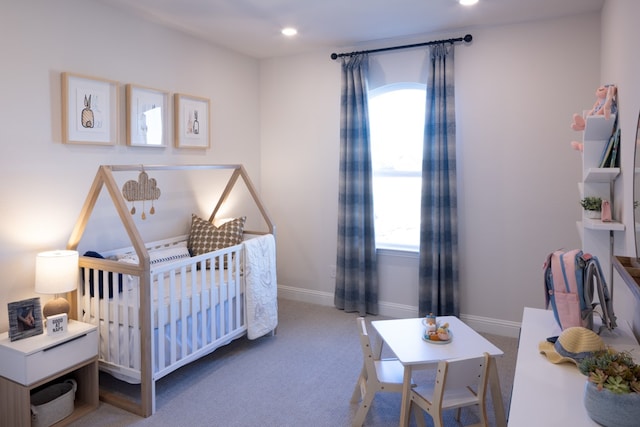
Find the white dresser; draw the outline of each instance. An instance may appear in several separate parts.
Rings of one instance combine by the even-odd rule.
[[[548,337],[560,335],[561,331],[555,320],[552,310],[525,308],[521,327],[515,375],[508,421],[508,426],[515,427],[544,426],[548,427],[559,426],[599,426],[589,418],[583,403],[583,391],[587,378],[580,373],[575,364],[569,363],[554,364],[549,362],[545,356],[539,353],[538,344]],[[619,319],[617,328],[612,331],[604,330],[600,334],[605,343],[619,350],[633,350],[636,358],[640,357],[640,348],[627,323]]]

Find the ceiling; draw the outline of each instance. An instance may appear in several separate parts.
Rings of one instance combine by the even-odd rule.
[[[257,58],[291,55],[326,48],[328,52],[336,47],[355,46],[373,41],[408,38],[431,33],[443,33],[497,25],[523,22],[597,11],[601,9],[604,0],[481,0],[475,6],[467,7],[459,5],[456,0],[97,0],[126,10],[157,23],[176,29],[226,48]],[[298,28],[298,35],[294,38],[286,38],[279,33],[284,25]]]

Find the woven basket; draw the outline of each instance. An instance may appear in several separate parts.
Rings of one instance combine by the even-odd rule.
[[[32,427],[48,427],[69,416],[74,410],[75,393],[77,389],[77,384],[75,380],[68,378],[65,382],[53,384],[31,395],[31,403]]]

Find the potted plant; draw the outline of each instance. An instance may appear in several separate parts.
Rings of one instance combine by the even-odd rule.
[[[610,349],[595,352],[591,355],[584,358],[579,365],[580,371],[588,377],[585,387],[584,402],[586,410],[592,419],[604,426],[626,427],[637,426],[640,419],[640,365],[635,364],[629,352],[617,352]]]
[[[595,219],[600,218],[600,213],[602,205],[602,198],[598,197],[589,196],[584,198],[579,202],[585,211],[585,215],[589,218]]]

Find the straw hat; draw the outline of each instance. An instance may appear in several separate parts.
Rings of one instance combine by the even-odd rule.
[[[583,327],[571,327],[564,330],[560,335],[554,344],[547,341],[542,342],[538,345],[540,353],[545,354],[549,361],[553,363],[572,362],[578,365],[580,361],[595,351],[607,349],[600,336],[591,330]]]

